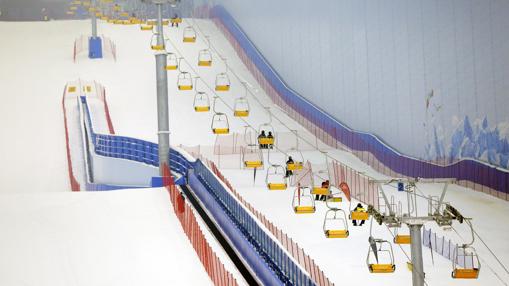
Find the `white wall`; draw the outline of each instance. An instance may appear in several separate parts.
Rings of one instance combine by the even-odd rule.
[[[474,126],[486,116],[490,130],[509,128],[509,33],[509,1],[503,0],[328,0],[314,1],[266,0],[250,1],[218,0],[232,15],[271,64],[292,88],[352,128],[376,134],[389,144],[405,154],[425,158],[427,145],[434,146],[434,128],[437,128],[438,142],[448,152],[452,135],[467,115]],[[426,99],[433,89],[434,95],[427,110]],[[438,152],[432,147],[428,155],[435,158]]]

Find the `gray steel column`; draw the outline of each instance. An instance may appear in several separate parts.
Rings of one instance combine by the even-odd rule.
[[[167,73],[166,69],[167,59],[166,52],[164,51],[158,51],[155,56],[156,60],[157,95],[158,125],[158,139],[159,171],[160,175],[163,175],[163,167],[165,163],[169,168],[169,123],[168,100],[168,94]],[[157,4],[158,12],[158,29],[159,35],[157,44],[160,45],[160,44],[164,45],[162,21],[162,4]]]
[[[411,239],[411,249],[412,271],[412,286],[424,286],[424,279],[423,262],[422,251],[421,230],[422,224],[409,224],[410,233]]]
[[[90,13],[92,13],[91,21],[92,23],[92,37],[95,38],[97,37],[97,21],[96,12],[97,7],[96,4],[96,0],[92,0],[91,5],[91,9],[92,7],[94,11]]]

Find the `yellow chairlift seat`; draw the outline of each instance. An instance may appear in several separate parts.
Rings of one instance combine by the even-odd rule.
[[[198,56],[198,66],[202,66],[209,67],[212,65],[212,55],[209,49],[203,49],[205,50],[200,50]]]
[[[291,163],[287,164],[287,169],[291,171],[293,171],[302,170],[303,168],[303,163],[301,162],[293,162],[295,163]]]
[[[297,214],[307,214],[314,213],[316,210],[317,209],[313,206],[295,206],[294,208],[294,212]]]
[[[110,18],[106,21],[109,23],[114,23],[116,20],[112,18]]]
[[[122,17],[128,17],[129,15],[129,13],[127,12],[121,12],[120,15]]]
[[[394,264],[369,264],[369,271],[372,273],[392,273],[394,272],[396,267],[395,266]]]
[[[313,195],[329,195],[330,191],[329,193],[329,188],[315,187],[313,187],[312,192]]]
[[[176,24],[182,23],[182,18],[172,18],[170,21],[171,23]]]
[[[87,9],[89,10],[87,11],[91,12],[95,12],[97,10],[93,7],[91,7]]]
[[[151,49],[156,51],[160,51],[164,50],[164,45],[160,44],[162,45],[160,45],[154,44],[156,45],[151,45]]]
[[[399,244],[410,244],[411,242],[411,240],[410,235],[396,235],[394,239],[394,243]]]
[[[234,116],[237,117],[248,117],[249,115],[249,110],[235,110],[234,112]]]
[[[325,231],[325,236],[328,238],[347,238],[349,235],[349,231],[347,230],[329,230]]]
[[[198,112],[206,112],[210,111],[210,106],[195,106],[195,111]]]
[[[153,26],[151,25],[140,25],[140,30],[145,31],[151,31],[153,30]]]
[[[193,81],[191,77],[191,74],[187,72],[180,72],[178,76],[177,83],[178,89],[182,91],[192,90],[193,88]]]
[[[196,42],[196,32],[192,26],[189,26],[185,28],[183,32],[183,42],[188,43],[192,43]]]
[[[199,60],[198,62],[198,66],[205,66],[210,67],[212,65],[212,61],[210,60]]]
[[[287,184],[285,183],[268,183],[268,189],[271,190],[286,190],[287,188]]]
[[[115,19],[114,22],[114,24],[122,24],[123,22],[123,20],[119,19]]]
[[[215,90],[218,91],[228,91],[230,90],[230,86],[228,85],[216,85]]]
[[[100,19],[104,21],[108,21],[109,17],[105,16],[101,16]]]
[[[75,15],[75,12],[73,11],[66,11],[66,14],[69,15]]]
[[[155,20],[149,20],[145,22],[147,23],[146,24],[154,26],[157,25],[157,21]]]
[[[80,1],[74,1],[70,3],[76,5],[80,5],[83,3]]]
[[[68,8],[70,9],[68,10],[73,11],[75,11],[79,8],[75,6],[72,6]]]
[[[244,164],[245,167],[248,168],[259,168],[263,166],[263,162],[261,161],[245,161]]]
[[[102,13],[101,12],[97,12],[96,11],[95,16],[99,18],[102,17]]]
[[[213,133],[216,134],[229,134],[229,128],[213,128]]]
[[[474,268],[472,269],[455,269],[452,273],[452,278],[459,279],[477,279],[479,275],[479,270],[478,268]]]
[[[352,211],[350,215],[350,219],[353,220],[368,220],[369,218],[369,213],[368,213],[364,211]]]
[[[274,143],[274,138],[273,138],[261,137],[263,138],[258,138],[258,143],[262,145],[273,145]]]

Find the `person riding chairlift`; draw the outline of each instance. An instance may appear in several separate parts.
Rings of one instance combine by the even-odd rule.
[[[361,203],[358,203],[355,209],[354,210],[354,211],[359,212],[365,212],[365,210]],[[357,222],[356,220],[352,220],[353,225],[356,226],[357,226]],[[359,226],[362,226],[364,224],[365,220],[361,220]]]
[[[288,165],[290,164],[294,164],[293,158],[290,155],[289,158],[286,162],[287,167],[286,169],[286,173],[285,177],[287,178],[293,175],[293,171],[288,169]]]
[[[274,138],[271,131],[269,131],[267,137],[267,138],[272,139]],[[268,145],[267,147],[271,149],[273,149],[273,144],[268,144]]]
[[[321,182],[321,188],[328,189],[330,185],[330,184],[329,180],[328,180]],[[326,201],[326,195],[317,195],[319,194],[315,195],[315,200]]]
[[[267,138],[267,137],[264,130],[262,130],[260,136],[259,134],[258,139],[263,139]],[[267,144],[259,144],[259,148],[262,149],[267,149]]]
[[[173,18],[172,16],[171,27],[172,27],[176,26],[178,29],[179,23],[177,21],[173,21],[177,19],[178,19],[178,15],[176,14],[174,14]]]

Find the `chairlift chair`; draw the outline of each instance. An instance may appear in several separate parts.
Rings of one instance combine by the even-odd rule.
[[[354,207],[354,209],[351,208],[352,202],[352,200],[350,200],[350,205],[349,210],[350,208],[350,214],[349,216],[350,220],[368,220],[370,216],[368,212],[364,210],[358,211],[356,211]]]
[[[481,265],[480,264],[479,258],[474,248],[469,245],[464,245],[460,246],[457,246],[454,251],[452,263],[453,267],[453,270],[451,274],[452,278],[457,279],[477,279],[479,275]]]
[[[212,64],[212,54],[209,49],[204,49],[199,51],[198,60],[198,66],[206,67],[210,67]]]
[[[192,26],[189,26],[185,28],[183,32],[183,42],[186,43],[192,43],[196,42],[196,32]]]
[[[171,18],[170,21],[172,24],[178,24],[182,23],[182,18],[178,17],[176,18]]]
[[[249,116],[250,108],[247,98],[243,97],[238,97],[240,98],[236,98],[234,102],[234,116],[237,117],[247,117]]]
[[[143,24],[140,24],[140,30],[145,31],[152,31],[153,29],[153,25],[145,24],[141,23]]]
[[[265,123],[260,125],[258,130],[258,134],[261,134],[262,131],[265,131],[266,137],[270,131],[273,137],[271,138],[263,137],[265,138],[258,138],[258,143],[261,145],[274,145],[275,141],[275,131],[273,127],[270,123]]]
[[[303,164],[304,158],[302,152],[299,150],[294,149],[296,148],[292,148],[286,153],[290,153],[290,152],[299,154],[298,155],[298,159],[296,156],[292,156],[292,158],[294,162],[292,163],[287,163],[287,170],[292,171],[299,171],[303,169]]]
[[[215,84],[215,90],[218,91],[229,91],[230,89],[230,85],[231,83],[228,74],[225,72],[223,72],[216,75]]]
[[[168,53],[167,56],[166,70],[177,70],[178,68],[178,59],[176,54],[174,53]]]
[[[330,209],[326,212],[323,224],[323,230],[326,238],[348,238],[349,234],[347,219],[346,214],[343,209],[338,208]],[[330,225],[334,222],[334,227]],[[338,223],[342,223],[338,227]]]
[[[340,190],[331,187],[330,189],[329,187],[329,193],[326,198],[326,206],[330,209],[339,208],[339,204],[343,202]]]
[[[164,41],[163,44],[159,44],[157,43],[158,33],[154,33],[151,38],[151,49],[156,51],[160,51],[164,50]]]
[[[393,273],[396,267],[394,263],[394,256],[392,246],[388,241],[381,239],[376,239],[370,236],[369,238],[370,244],[366,261],[368,268],[371,273]],[[380,263],[381,257],[384,257],[384,263]]]
[[[210,100],[208,95],[204,92],[198,92],[195,94],[193,106],[194,104],[194,110],[197,112],[206,112],[210,111]]]
[[[395,230],[395,235],[393,240],[395,244],[410,244],[411,242],[411,238],[409,234],[400,234],[399,231],[399,227],[396,227]]]
[[[269,190],[286,190],[287,186],[287,182],[285,176],[285,172],[284,168],[280,165],[276,165],[274,164],[270,166],[269,166],[267,170],[266,179],[266,184]]]
[[[318,174],[325,172],[323,170],[312,174],[311,178],[312,186],[312,194],[315,195],[321,195],[328,196],[330,193],[330,183],[328,187],[322,187],[321,183],[320,185],[315,184],[315,176],[318,176],[320,179],[320,177]]]
[[[310,189],[307,187],[301,187],[299,186],[295,189],[294,194],[292,200],[292,208],[296,214],[310,214],[315,212],[316,211],[315,202],[311,194],[310,193]]]
[[[217,135],[220,135],[229,134],[229,123],[228,118],[226,114],[220,112],[216,112],[213,116],[211,126],[212,132]]]
[[[242,159],[245,168],[263,168],[263,155],[261,151],[258,147],[257,145],[249,145],[247,146],[248,147],[242,148]]]
[[[192,90],[193,88],[193,81],[190,73],[183,71],[179,73],[177,81],[178,89],[181,90]]]

